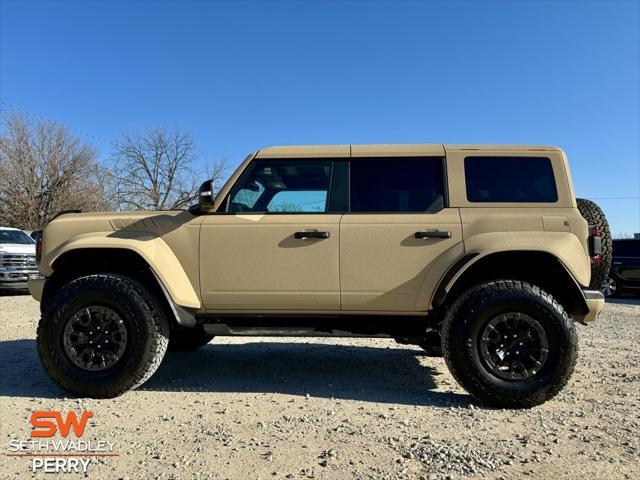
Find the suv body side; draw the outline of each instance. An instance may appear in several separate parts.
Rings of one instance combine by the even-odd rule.
[[[550,147],[515,147],[420,145],[381,145],[369,146],[273,147],[249,155],[214,198],[214,213],[195,216],[188,212],[143,212],[63,215],[46,226],[40,271],[49,278],[54,272],[56,262],[68,252],[91,249],[131,250],[149,265],[173,305],[205,313],[261,313],[422,315],[434,307],[438,290],[448,291],[473,264],[494,253],[507,251],[546,252],[558,259],[580,286],[587,286],[590,278],[586,222],[577,210],[566,159],[561,149]],[[357,211],[334,204],[326,212],[228,212],[229,193],[256,161],[300,162],[325,159],[333,162],[372,162],[377,159],[389,159],[389,166],[406,159],[441,160],[444,176],[441,207],[423,211]],[[551,162],[558,198],[554,203],[475,203],[467,200],[464,161],[472,156],[545,157]],[[296,233],[311,230],[328,232],[327,238],[295,238]],[[416,238],[417,232],[449,232],[447,237]],[[36,298],[42,298],[44,282],[34,282],[30,288]],[[338,187],[332,183],[328,196]],[[331,182],[338,178],[334,169]]]
[[[604,294],[586,287],[608,273],[611,247],[608,225],[600,208],[586,199],[576,201],[565,156],[558,148],[424,145],[379,145],[375,146],[279,147],[265,149],[249,156],[214,199],[211,180],[200,187],[198,206],[187,211],[65,214],[51,221],[35,248],[40,270],[47,279],[29,285],[32,295],[42,302],[36,345],[44,370],[53,381],[74,395],[112,398],[140,385],[155,372],[167,350],[193,351],[220,335],[355,336],[392,338],[401,343],[419,345],[431,356],[443,356],[452,374],[465,389],[483,401],[502,407],[531,407],[552,398],[567,384],[578,356],[575,323],[593,321],[604,305]]]
[[[474,263],[493,253],[509,251],[541,251],[557,257],[581,286],[589,285],[590,269],[587,248],[587,224],[577,210],[566,158],[558,148],[482,147],[427,145],[379,146],[341,147],[278,147],[262,150],[247,159],[237,172],[246,170],[252,161],[274,159],[284,162],[294,159],[332,158],[351,162],[381,158],[392,159],[412,157],[419,159],[441,158],[445,160],[446,184],[444,204],[435,212],[357,212],[347,209],[311,215],[243,212],[223,215],[215,214],[205,218],[201,237],[203,296],[206,309],[212,311],[247,313],[265,310],[281,312],[320,312],[402,314],[423,313],[432,308],[436,289],[450,271],[444,289],[450,288],[464,271]],[[472,203],[466,197],[464,158],[477,156],[544,157],[551,161],[558,197],[554,203]],[[318,229],[329,230],[330,238],[305,244],[291,252],[283,248],[274,248],[274,239],[282,240],[300,230]],[[216,199],[217,212],[224,214],[229,193],[240,177],[240,172],[225,185]],[[450,238],[417,239],[413,236],[420,231],[449,231]],[[254,271],[257,277],[244,284],[242,278],[233,275],[234,285],[224,285],[233,271]],[[451,273],[452,266],[465,256],[470,258]],[[264,239],[275,228],[279,228],[275,238]],[[239,247],[227,257],[231,245]],[[217,230],[216,235],[208,235],[207,229]]]

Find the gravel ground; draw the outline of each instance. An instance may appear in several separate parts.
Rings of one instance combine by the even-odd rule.
[[[629,299],[608,304],[595,325],[578,328],[581,352],[576,372],[568,386],[557,398],[529,411],[492,410],[480,406],[453,381],[442,359],[427,358],[416,348],[399,345],[390,340],[261,339],[218,339],[193,354],[168,354],[158,372],[140,389],[113,400],[69,399],[44,376],[35,353],[35,330],[39,316],[37,303],[27,296],[0,297],[0,395],[1,435],[0,478],[28,478],[31,460],[5,456],[11,439],[29,439],[29,416],[33,410],[94,411],[84,438],[115,441],[117,457],[92,458],[88,478],[391,478],[395,479],[550,478],[640,478],[640,350],[640,301]]]

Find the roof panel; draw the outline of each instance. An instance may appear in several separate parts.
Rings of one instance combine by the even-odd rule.
[[[552,146],[520,145],[505,145],[477,144],[445,144],[444,147],[446,151],[459,150],[485,150],[498,151],[502,150],[509,151],[561,151],[560,147]]]
[[[269,147],[262,149],[257,153],[256,158],[324,158],[349,157],[351,148],[347,145],[317,145],[315,146],[281,146]]]
[[[319,145],[297,146],[277,146],[264,148],[258,151],[256,158],[264,159],[275,158],[335,158],[360,157],[396,156],[445,156],[445,151],[508,151],[512,152],[545,151],[561,151],[559,147],[549,146],[512,145],[457,144],[374,144],[370,145]]]
[[[444,156],[444,149],[442,144],[381,144],[379,145],[353,145],[351,148],[351,157],[357,157],[404,156]]]

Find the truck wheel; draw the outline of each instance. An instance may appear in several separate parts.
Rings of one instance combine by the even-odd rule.
[[[463,388],[482,401],[495,406],[510,408],[526,408],[541,404],[556,395],[567,383],[574,369],[578,351],[577,338],[573,324],[561,305],[556,302],[552,296],[536,286],[521,281],[499,280],[481,284],[465,292],[452,306],[444,319],[442,345],[445,360],[450,371]]]
[[[609,227],[604,213],[596,203],[590,200],[577,198],[577,206],[581,214],[590,226],[598,227],[601,237],[601,252],[599,265],[592,262],[591,267],[591,279],[589,287],[596,290],[600,289],[603,284],[608,278],[612,259],[612,240]]]
[[[190,328],[177,325],[172,325],[170,330],[169,343],[168,349],[171,351],[193,351],[209,343],[214,337],[215,335],[207,334],[200,325]]]
[[[166,351],[169,339],[169,324],[165,310],[155,296],[140,283],[128,277],[114,274],[96,274],[79,278],[68,283],[52,298],[49,308],[44,312],[37,329],[37,350],[44,369],[48,376],[63,389],[75,395],[97,398],[113,398],[144,383],[157,370]]]

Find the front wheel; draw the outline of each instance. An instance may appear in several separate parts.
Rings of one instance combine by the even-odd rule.
[[[578,350],[574,325],[562,307],[547,293],[536,286],[520,281],[500,280],[483,283],[465,292],[452,306],[445,318],[442,337],[442,348],[448,368],[463,388],[482,401],[495,406],[510,408],[526,408],[541,404],[556,395],[567,383],[574,369]]]
[[[39,323],[37,333],[37,350],[46,374],[63,389],[75,395],[97,398],[113,398],[142,384],[156,371],[166,351],[169,337],[169,323],[163,306],[153,294],[137,281],[125,276],[113,274],[96,274],[79,278],[68,283],[54,296]]]

